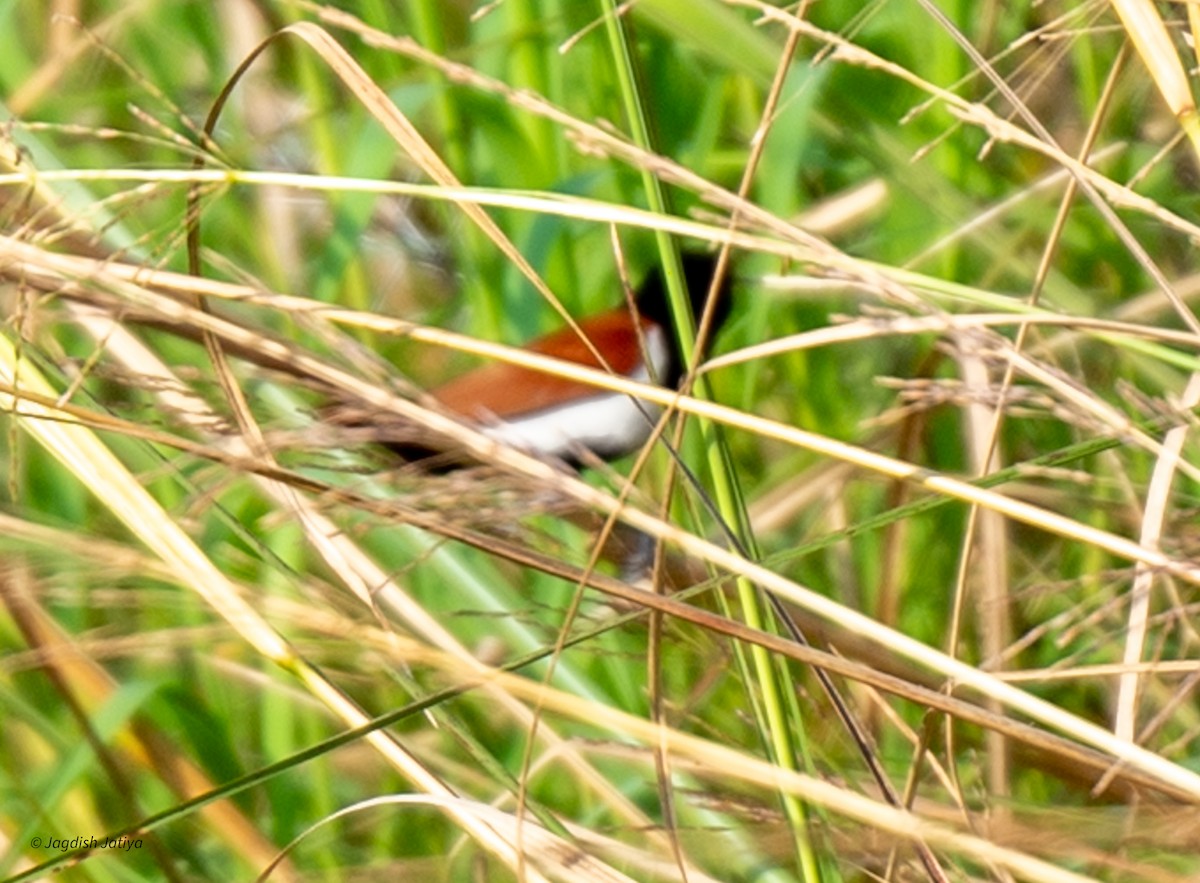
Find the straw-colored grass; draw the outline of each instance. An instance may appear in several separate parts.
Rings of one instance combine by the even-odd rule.
[[[1197,124],[1183,14],[1150,4],[769,4],[753,0],[510,0],[497,4],[145,3],[22,3],[0,12],[0,305],[0,439],[4,500],[0,510],[0,879],[72,879],[903,880],[1178,881],[1199,875],[1195,593],[1200,323],[1193,312]],[[657,403],[666,415],[642,454],[575,472],[503,446],[439,409],[422,390],[482,361],[506,361]],[[712,250],[735,281],[732,320],[698,348],[685,389],[666,390],[521,351],[518,343],[612,304],[679,248]],[[401,430],[467,454],[475,465],[443,475],[400,462],[374,441]],[[639,534],[658,544],[653,572],[634,580],[621,565]]]

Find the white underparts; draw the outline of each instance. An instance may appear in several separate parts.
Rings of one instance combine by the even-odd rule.
[[[597,394],[572,403],[544,409],[484,427],[485,434],[497,440],[533,453],[571,460],[580,449],[586,449],[603,458],[613,459],[635,450],[646,442],[661,411],[658,406],[625,395],[597,390]],[[663,377],[668,368],[669,351],[663,329],[652,325],[645,333],[646,354],[654,367],[654,377]],[[648,383],[650,375],[644,365],[628,377],[633,380]]]

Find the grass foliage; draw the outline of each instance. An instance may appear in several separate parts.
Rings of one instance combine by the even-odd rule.
[[[1196,598],[1200,464],[1192,424],[1200,396],[1196,114],[1189,93],[1191,7],[1128,2],[821,2],[775,5],[756,0],[297,2],[40,2],[0,4],[0,488],[0,879],[141,880],[899,880],[1177,881],[1200,875]],[[735,280],[733,313],[682,396],[541,359],[533,367],[658,401],[672,413],[647,455],[575,474],[495,445],[431,407],[419,391],[484,360],[530,361],[512,346],[603,307],[680,248],[723,251]],[[330,409],[349,406],[469,448],[482,462],[468,471],[430,476],[387,457],[366,427],[337,424]],[[659,540],[653,578],[629,583],[619,561],[640,532]]]

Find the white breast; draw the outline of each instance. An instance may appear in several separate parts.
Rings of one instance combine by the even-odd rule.
[[[657,406],[622,394],[598,391],[597,395],[568,404],[543,409],[485,427],[483,431],[492,438],[533,453],[573,460],[580,449],[586,449],[603,458],[613,459],[633,451],[646,442],[662,409]],[[663,377],[668,367],[669,351],[663,329],[655,326],[646,330],[645,339],[647,355],[655,369],[655,377]],[[651,380],[648,371],[643,366],[629,377],[642,383]]]

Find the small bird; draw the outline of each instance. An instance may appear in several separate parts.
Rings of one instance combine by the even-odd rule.
[[[610,462],[639,449],[649,438],[660,408],[622,394],[507,363],[494,363],[469,372],[429,392],[443,408],[479,426],[484,434],[532,454],[580,466],[588,454]],[[603,365],[574,329],[564,329],[529,342],[525,349],[600,370],[606,367],[621,376],[674,389],[680,381],[684,368],[662,272],[654,268],[643,283],[636,296],[637,320],[627,304],[579,321],[578,328],[604,360]],[[694,315],[699,320],[713,277],[716,262],[710,256],[685,253],[681,260]],[[463,462],[420,444],[404,441],[386,444],[403,458],[412,462],[429,461],[429,467],[443,471]],[[714,333],[729,315],[728,282],[724,280],[716,295],[712,328]]]

